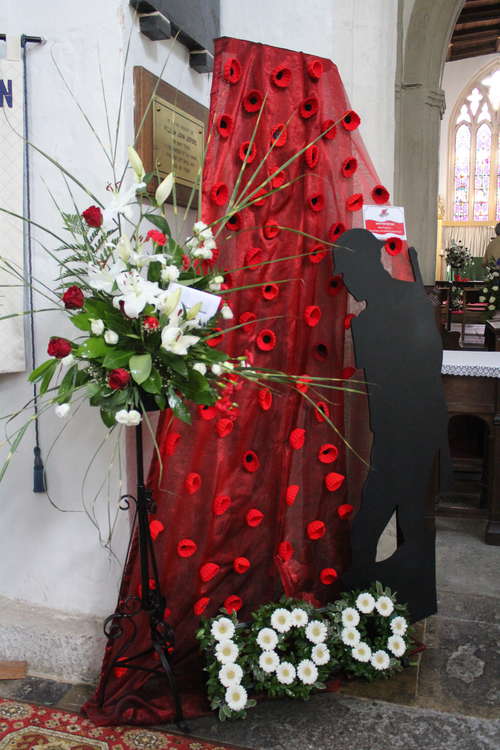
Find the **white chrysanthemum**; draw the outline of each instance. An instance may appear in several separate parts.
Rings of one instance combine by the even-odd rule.
[[[313,661],[307,659],[303,659],[299,664],[297,668],[297,675],[300,680],[303,684],[310,685],[314,684],[318,678],[318,671],[316,666]]]
[[[406,645],[403,639],[400,635],[393,635],[388,638],[387,646],[390,651],[398,658],[403,656],[406,650]]]
[[[278,667],[280,662],[278,654],[272,650],[262,652],[259,658],[259,666],[264,672],[269,673],[276,671],[277,667]]]
[[[281,662],[276,670],[276,674],[278,681],[282,684],[286,684],[288,685],[293,683],[296,676],[296,672],[295,668],[291,663],[287,662]]]
[[[291,613],[287,610],[283,608],[279,608],[274,611],[271,617],[271,624],[274,629],[281,633],[288,632],[292,626],[292,620]]]
[[[495,285],[493,286],[492,287],[492,291],[497,292],[499,289],[500,288],[496,285]]]
[[[361,662],[366,662],[370,661],[372,655],[371,648],[364,642],[360,641],[355,648],[352,649],[351,654],[354,659]]]
[[[401,616],[397,616],[390,621],[390,625],[391,629],[394,634],[402,636],[406,633],[408,626],[407,620]]]
[[[355,627],[359,624],[360,618],[359,611],[352,607],[346,607],[342,612],[342,624],[346,627]]]
[[[379,614],[385,617],[389,616],[393,613],[394,609],[394,605],[391,599],[387,596],[381,596],[376,600],[375,606]]]
[[[341,632],[341,636],[342,642],[346,645],[353,647],[358,645],[361,639],[360,632],[356,628],[352,627],[344,627]]]
[[[244,687],[240,685],[236,685],[229,687],[226,691],[225,696],[225,700],[229,708],[234,711],[242,711],[245,707],[247,703],[247,693]]]
[[[389,656],[386,651],[382,650],[378,650],[372,654],[370,661],[371,665],[378,671],[384,670],[388,668],[390,664],[390,660]]]
[[[320,666],[324,665],[328,663],[330,659],[330,652],[328,648],[323,642],[314,646],[311,652],[311,657],[315,664]]]
[[[490,303],[494,303],[496,301],[496,297],[494,296],[490,296],[489,301]]]
[[[359,594],[356,600],[356,606],[361,613],[367,614],[371,613],[375,606],[375,600],[373,596],[367,592]]]
[[[218,661],[222,664],[227,664],[235,662],[239,654],[239,650],[236,644],[232,641],[228,639],[224,641],[219,641],[216,646],[215,655]]]
[[[224,687],[228,688],[235,685],[239,685],[243,676],[243,671],[240,665],[233,663],[229,663],[222,666],[218,674],[219,680]]]
[[[233,622],[229,618],[225,617],[221,617],[213,622],[211,628],[211,635],[218,641],[230,640],[233,636],[235,631],[235,627]]]
[[[486,294],[488,293],[488,288],[486,287],[485,286],[482,290],[483,293]]]
[[[307,613],[304,609],[300,608],[294,608],[291,613],[293,625],[297,627],[305,627],[307,624],[309,619]]]
[[[496,305],[490,304],[492,305],[488,305],[488,310],[492,311],[496,309],[495,306]]]
[[[262,650],[274,650],[278,642],[278,636],[276,632],[271,628],[262,628],[259,632],[256,639],[257,643]]]
[[[323,643],[326,639],[327,631],[326,625],[320,621],[316,620],[312,620],[307,626],[305,632],[307,639],[311,642],[315,644]]]

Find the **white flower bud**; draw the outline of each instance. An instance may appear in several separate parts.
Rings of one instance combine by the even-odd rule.
[[[91,323],[91,333],[97,336],[101,336],[104,331],[105,326],[103,321],[100,319],[90,319]]]
[[[221,309],[221,314],[223,319],[228,320],[233,319],[234,315],[229,305],[225,304]]]
[[[155,199],[158,206],[161,206],[167,199],[172,191],[174,182],[174,177],[173,173],[169,173],[160,184],[157,189],[155,195]]]
[[[142,421],[142,417],[139,411],[135,410],[130,410],[128,413],[128,423],[127,421],[128,426],[136,426]]]
[[[211,370],[214,375],[219,376],[222,374],[223,370],[223,368],[218,364],[214,364],[211,366]]]
[[[75,360],[74,354],[70,353],[65,357],[60,360],[62,365],[65,367],[69,367],[74,364]]]
[[[207,371],[207,367],[204,363],[200,362],[198,362],[193,365],[193,370],[198,371],[201,375],[205,375]]]
[[[55,414],[58,418],[66,418],[70,411],[70,404],[68,403],[62,403],[64,404],[60,404],[56,405],[54,410]]]
[[[106,344],[110,345],[114,345],[118,343],[119,338],[118,334],[114,331],[110,329],[109,329],[104,332],[104,340]]]
[[[128,146],[128,158],[129,162],[133,169],[137,177],[138,181],[142,181],[142,180],[145,175],[145,170],[141,159],[136,151],[132,146]]]
[[[179,269],[174,265],[167,265],[162,269],[161,274],[161,280],[165,283],[178,280],[180,273]]]

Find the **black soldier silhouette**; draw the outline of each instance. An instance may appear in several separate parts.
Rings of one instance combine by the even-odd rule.
[[[370,469],[363,488],[360,508],[353,521],[351,530],[352,564],[342,579],[349,589],[363,587],[378,580],[397,592],[399,600],[409,604],[413,622],[436,612],[435,569],[435,542],[433,524],[426,521],[425,508],[434,462],[440,450],[447,455],[447,414],[441,380],[442,346],[431,303],[426,294],[421,278],[416,251],[411,247],[409,253],[414,275],[414,283],[395,279],[384,269],[381,260],[382,242],[365,229],[354,229],[343,234],[334,250],[335,271],[343,275],[345,285],[355,299],[366,302],[366,307],[352,322],[351,327],[357,368],[364,368],[369,402],[370,425],[373,435]],[[397,520],[398,548],[388,559],[376,563],[377,542],[395,511]]]

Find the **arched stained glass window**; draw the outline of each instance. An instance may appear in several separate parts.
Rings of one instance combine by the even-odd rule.
[[[500,220],[500,67],[497,62],[496,67],[492,66],[472,81],[455,107],[450,126],[450,149],[449,196],[452,220],[456,222],[486,222],[495,223]]]

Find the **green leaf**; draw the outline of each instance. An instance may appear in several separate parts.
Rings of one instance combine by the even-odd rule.
[[[99,336],[100,337],[89,337],[77,350],[76,355],[88,359],[100,358],[105,356],[108,351],[108,348],[104,341],[103,337]]]
[[[111,428],[115,426],[116,424],[115,416],[114,412],[109,411],[105,409],[101,408],[100,411],[101,418],[106,427]]]
[[[160,410],[165,410],[167,407],[167,401],[164,395],[162,394],[158,394],[160,395],[155,395],[155,400]]]
[[[142,388],[147,392],[153,394],[159,394],[161,390],[162,382],[161,376],[159,372],[153,367],[149,376],[142,384]]]
[[[188,377],[188,370],[185,358],[174,354],[169,353],[162,349],[160,349],[160,356],[161,358],[169,368],[183,377],[186,378]]]
[[[47,370],[51,368],[55,368],[58,360],[52,358],[47,360],[40,365],[34,370],[30,373],[28,380],[31,382],[35,382],[41,379]]]
[[[130,351],[120,350],[115,349],[106,354],[103,361],[103,367],[107,369],[113,369],[122,367],[128,364],[130,357]]]
[[[166,219],[162,216],[157,214],[148,213],[143,216],[147,219],[153,224],[161,231],[165,234],[170,237],[171,233],[169,225]]]
[[[88,398],[90,399],[94,396],[100,393],[102,387],[101,384],[94,382],[90,382],[87,386],[87,390],[86,388]]]
[[[78,368],[77,365],[73,365],[67,372],[62,380],[58,390],[58,396],[57,400],[60,404],[68,401],[74,389],[75,385],[76,377]]]
[[[58,360],[54,359],[52,367],[46,369],[46,370],[41,381],[40,388],[40,395],[43,395],[47,390],[49,386],[56,369],[57,365],[59,364]]]
[[[145,382],[148,379],[151,372],[152,362],[151,354],[147,353],[142,355],[134,355],[129,358],[129,367],[132,377],[136,383],[141,384]]]
[[[162,264],[159,262],[151,262],[149,264],[147,277],[149,281],[155,282],[159,282],[161,277]]]
[[[95,298],[88,298],[85,302],[85,311],[89,313],[89,317],[91,317],[95,319],[102,318],[111,307],[111,311],[113,309],[110,304],[102,300]]]
[[[83,312],[72,315],[70,318],[71,322],[79,329],[85,331],[89,331],[91,327],[90,318],[90,314],[86,312]]]

